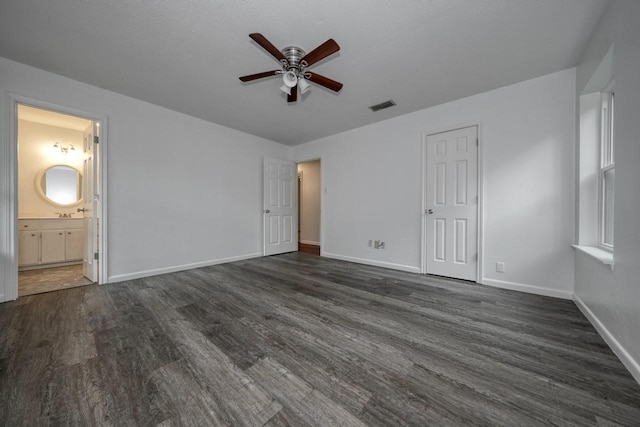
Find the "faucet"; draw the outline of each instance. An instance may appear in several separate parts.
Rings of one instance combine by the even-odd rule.
[[[58,215],[58,218],[71,218],[73,214],[74,213],[60,213],[56,212],[54,213]]]

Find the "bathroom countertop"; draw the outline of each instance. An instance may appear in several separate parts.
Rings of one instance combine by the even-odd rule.
[[[19,216],[18,219],[21,220],[49,220],[53,219],[58,220],[66,220],[79,219],[83,219],[83,217],[72,217],[42,216]]]

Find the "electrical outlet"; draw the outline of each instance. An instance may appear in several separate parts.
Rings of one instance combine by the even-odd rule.
[[[501,273],[505,273],[505,263],[503,262],[496,262],[496,272]]]
[[[384,249],[385,242],[379,240],[375,240],[374,243],[374,248],[377,249]]]
[[[368,243],[368,247],[372,247],[372,240],[369,240]]]

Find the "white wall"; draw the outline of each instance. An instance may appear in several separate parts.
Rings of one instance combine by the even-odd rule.
[[[421,145],[424,132],[480,122],[484,169],[484,283],[564,296],[570,295],[573,285],[573,253],[568,247],[573,241],[574,227],[573,196],[574,70],[568,70],[339,134],[292,149],[288,147],[0,58],[0,91],[14,94],[108,117],[109,277],[116,280],[205,263],[260,254],[262,229],[261,200],[261,158],[265,156],[297,159],[323,158],[325,165],[325,254],[413,271],[420,270],[421,182]],[[374,250],[366,246],[369,239],[385,240],[386,250]],[[506,262],[505,274],[494,273],[495,261]],[[2,144],[10,144],[5,125]],[[6,188],[6,173],[1,175],[1,188]],[[0,112],[7,120],[6,101]],[[4,213],[9,199],[2,198]]]
[[[82,152],[83,136],[81,131],[22,120],[18,120],[19,159],[18,178],[19,217],[57,217],[56,213],[73,213],[77,216],[76,206],[70,207],[64,207],[56,206],[44,200],[36,190],[35,181],[37,174],[44,169],[56,164],[64,164],[72,167],[82,172]],[[77,149],[64,154],[52,145],[58,140],[64,145],[71,144]]]
[[[313,244],[320,245],[320,203],[321,199],[320,194],[321,178],[320,173],[321,169],[320,160],[315,161],[298,163],[298,171],[302,173],[302,179],[300,211],[300,239],[302,243]]]
[[[0,91],[4,98],[0,106],[0,115],[3,121],[1,146],[0,203],[0,232],[3,243],[8,241],[9,220],[6,216],[11,198],[8,171],[9,160],[3,154],[9,152],[8,94],[13,94],[108,118],[108,139],[105,145],[108,161],[108,211],[109,279],[116,280],[196,265],[258,255],[262,252],[262,157],[290,158],[291,149],[283,145],[240,132],[8,60],[0,57]],[[0,263],[6,278],[11,259],[3,246]]]
[[[571,69],[438,106],[294,147],[294,160],[322,157],[325,188],[323,216],[324,255],[418,272],[421,265],[422,140],[424,133],[480,123],[481,154],[484,172],[484,222],[483,283],[568,298],[572,296],[574,255],[570,246],[574,240],[574,221],[575,70]],[[386,241],[386,250],[375,250],[366,246],[369,239]],[[494,272],[496,261],[506,262],[506,272],[502,274]]]
[[[615,267],[613,271],[587,255],[582,254],[576,255],[575,272],[575,295],[578,303],[638,381],[640,382],[640,260],[640,130],[640,27],[637,22],[640,15],[640,2],[614,0],[610,4],[583,56],[577,69],[576,92],[581,93],[612,44],[614,45],[613,66],[615,81],[615,155],[616,167],[614,253]]]

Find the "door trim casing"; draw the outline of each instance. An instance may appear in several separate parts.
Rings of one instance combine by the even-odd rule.
[[[4,286],[0,288],[0,302],[15,300],[18,296],[18,184],[17,105],[21,104],[81,117],[100,123],[100,150],[98,162],[99,172],[100,216],[99,233],[101,237],[99,245],[100,259],[98,276],[100,284],[105,283],[108,271],[107,230],[108,221],[107,216],[107,164],[108,118],[105,116],[11,93],[5,93],[5,129],[0,140],[0,153],[3,160],[0,169],[0,193],[6,196],[4,206],[0,205],[5,221],[0,223],[0,251],[3,255],[0,259],[0,266],[3,273],[0,277]]]
[[[477,153],[477,195],[478,199],[477,208],[477,255],[476,278],[476,283],[482,283],[483,273],[484,226],[483,213],[483,167],[484,163],[483,146],[483,129],[481,121],[477,121],[451,125],[439,128],[432,129],[422,132],[421,181],[422,200],[421,207],[421,239],[420,262],[420,270],[421,274],[427,274],[427,264],[426,260],[427,248],[427,216],[425,212],[427,208],[427,172],[426,168],[427,162],[427,138],[428,136],[470,127],[477,127],[477,136],[478,140]]]

